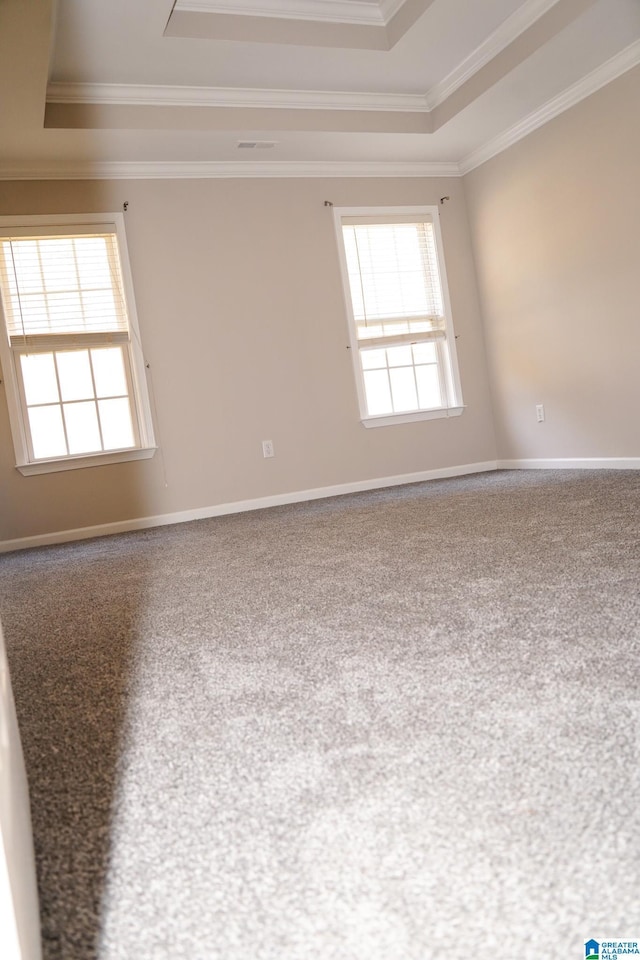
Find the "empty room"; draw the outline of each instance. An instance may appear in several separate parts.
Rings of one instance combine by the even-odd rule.
[[[7,960],[576,960],[640,956],[640,319],[640,2],[633,0],[0,0],[0,957]]]

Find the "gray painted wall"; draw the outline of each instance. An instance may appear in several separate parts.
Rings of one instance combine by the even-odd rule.
[[[220,180],[24,182],[0,183],[0,214],[116,211],[127,201],[126,228],[144,351],[151,367],[156,433],[161,449],[152,460],[25,477],[16,472],[5,401],[0,398],[0,541],[306,490],[495,459],[495,445],[482,331],[462,181],[457,179],[410,180]],[[457,417],[366,430],[359,421],[332,213],[325,198],[337,206],[435,204],[445,194],[452,198],[442,209],[442,228],[466,412]],[[272,461],[262,458],[261,440],[273,439],[276,455]]]

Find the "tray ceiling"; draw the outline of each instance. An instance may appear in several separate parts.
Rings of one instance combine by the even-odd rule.
[[[418,175],[465,172],[640,62],[640,0],[176,0],[60,0],[26,4],[19,0],[0,0],[0,176],[226,176],[232,173],[264,175]],[[274,144],[259,155],[240,143]]]

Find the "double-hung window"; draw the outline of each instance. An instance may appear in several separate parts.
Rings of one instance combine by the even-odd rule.
[[[152,422],[128,262],[122,213],[68,217],[0,218],[0,288],[3,324],[0,333],[0,350],[18,470],[26,474],[46,472],[152,456],[155,449]]]
[[[421,419],[459,415],[463,410],[437,206],[413,208],[334,208],[349,325],[350,342],[362,422],[367,426],[380,426]]]

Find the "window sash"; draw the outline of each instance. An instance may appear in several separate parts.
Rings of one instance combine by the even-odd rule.
[[[0,281],[7,332],[10,338],[43,335],[71,335],[89,332],[127,332],[129,328],[128,315],[119,256],[117,236],[113,231],[58,234],[19,235],[12,231],[11,235],[0,236]]]
[[[386,328],[405,323],[411,325],[417,333],[420,325],[438,324],[444,322],[443,300],[433,224],[428,218],[410,220],[358,223],[342,223],[342,235],[350,289],[352,310],[359,336],[375,335],[375,330],[382,326],[381,333],[389,332]]]
[[[109,333],[59,334],[41,334],[24,336],[20,334],[10,337],[11,350],[15,353],[30,353],[47,352],[57,349],[71,349],[75,347],[94,346],[104,346],[130,342],[129,332],[122,331]]]
[[[450,383],[447,375],[446,340],[442,337],[432,337],[418,338],[410,336],[387,338],[373,341],[366,346],[360,345],[358,350],[360,380],[362,387],[362,398],[367,418],[371,419],[384,418],[447,409],[453,405]],[[389,403],[392,408],[377,412],[372,408],[371,397],[370,376],[373,371],[386,371],[389,382]],[[411,369],[414,381],[411,390],[415,389],[416,403],[396,410],[398,405],[393,384],[394,371]],[[389,354],[386,348],[402,347],[419,348],[422,344],[433,345],[433,359],[416,361],[414,349],[411,362],[394,363],[389,361]],[[422,402],[421,396],[429,392],[420,382],[419,372],[426,367],[437,369],[438,402]],[[385,350],[386,362],[374,368],[365,365],[365,355],[377,352]]]
[[[358,342],[357,347],[358,353],[390,347],[406,345],[416,345],[434,343],[446,343],[446,337],[444,333],[437,332],[418,336],[412,333],[386,337],[372,338],[373,339]]]
[[[12,350],[13,358],[13,367],[24,417],[25,436],[28,452],[28,462],[35,464],[52,459],[70,460],[92,455],[111,454],[119,451],[140,449],[141,443],[141,429],[135,394],[131,354],[128,337],[120,338],[118,343],[98,339],[95,335],[86,335],[83,343],[78,343],[79,338],[75,336],[73,345],[67,342],[59,343],[60,337],[55,338],[56,344],[45,345],[43,337],[37,351],[27,349],[21,344]],[[96,386],[92,362],[90,359],[93,394],[74,399],[64,399],[60,381],[56,354],[74,352],[112,346],[120,346],[126,387],[126,392],[100,396]],[[28,402],[21,357],[47,353],[54,353],[58,397],[50,402],[34,403]],[[66,450],[53,456],[36,456],[30,410],[43,407],[57,408],[60,412]],[[100,444],[93,449],[73,454],[71,449],[65,411],[72,406],[81,403],[94,403]],[[101,401],[126,398],[131,421],[132,443],[120,447],[105,446],[103,417],[100,406]]]
[[[426,317],[418,319],[412,318],[395,318],[391,320],[385,320],[378,324],[372,325],[362,325],[356,322],[356,335],[359,343],[365,343],[369,341],[377,342],[395,337],[428,339],[446,337],[446,325],[444,316],[437,317]]]

